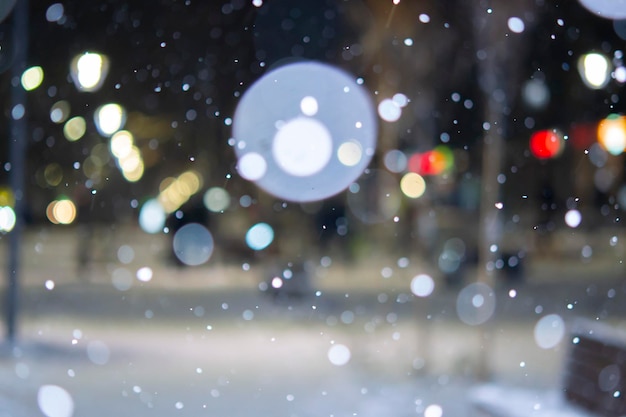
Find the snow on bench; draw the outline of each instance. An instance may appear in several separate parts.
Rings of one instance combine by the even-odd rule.
[[[616,329],[600,323],[577,319],[573,324],[570,331],[570,342],[564,367],[562,388],[546,391],[507,387],[495,384],[482,385],[470,391],[469,396],[470,402],[479,413],[495,417],[626,417],[626,335]]]

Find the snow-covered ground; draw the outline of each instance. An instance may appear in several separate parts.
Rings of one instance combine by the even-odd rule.
[[[0,353],[0,417],[161,416],[457,416],[471,416],[467,393],[487,370],[489,382],[536,388],[558,387],[567,338],[554,339],[561,329],[557,327],[548,339],[557,342],[546,349],[539,347],[537,330],[542,317],[559,317],[548,324],[566,323],[578,316],[597,317],[617,323],[623,315],[623,287],[609,275],[588,279],[558,276],[544,283],[530,276],[524,281],[501,284],[494,291],[496,305],[489,322],[478,326],[467,325],[456,312],[462,287],[446,287],[437,281],[431,296],[415,297],[410,290],[411,276],[429,271],[416,261],[400,267],[395,259],[371,259],[349,264],[336,262],[317,271],[313,285],[320,289],[301,299],[275,300],[257,287],[267,270],[259,264],[239,265],[215,262],[205,267],[181,269],[162,261],[162,242],[136,242],[127,235],[112,246],[134,253],[129,262],[101,258],[85,275],[78,274],[71,260],[73,236],[27,235],[21,279],[18,337],[14,347],[5,343]],[[477,310],[483,307],[485,296],[470,298]],[[150,267],[150,276],[136,274],[145,266]]]
[[[39,299],[37,312],[26,314],[21,322],[18,342],[14,348],[6,346],[0,361],[0,416],[37,416],[47,409],[50,417],[89,416],[268,416],[436,416],[440,409],[447,416],[471,415],[466,396],[468,389],[478,383],[476,376],[481,358],[486,358],[494,379],[527,386],[550,386],[557,385],[562,349],[541,350],[533,339],[533,323],[528,321],[495,321],[485,329],[465,325],[453,317],[428,320],[414,309],[387,310],[363,300],[343,306],[330,303],[313,309],[310,300],[275,303],[264,294],[246,292],[161,290],[150,292],[138,288],[121,293],[93,284],[77,284],[26,292],[23,308]],[[54,396],[58,404],[43,395],[50,386],[62,388],[66,396]],[[74,409],[72,414],[62,408],[69,401]]]

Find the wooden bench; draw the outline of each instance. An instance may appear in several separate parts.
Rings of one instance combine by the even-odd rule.
[[[564,366],[562,388],[549,391],[539,391],[527,389],[505,387],[495,384],[487,384],[472,389],[469,394],[469,400],[477,414],[495,417],[527,417],[531,416],[554,417],[587,417],[591,416],[614,417],[626,417],[626,334],[604,324],[583,320],[574,321],[570,328],[566,359]]]

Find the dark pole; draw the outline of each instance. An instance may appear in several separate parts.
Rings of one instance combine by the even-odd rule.
[[[6,336],[9,344],[14,344],[17,336],[17,323],[19,288],[19,268],[21,237],[23,224],[25,203],[24,174],[25,156],[27,139],[26,128],[27,120],[26,94],[20,83],[21,74],[25,71],[28,43],[28,0],[18,0],[13,11],[13,40],[15,47],[15,52],[11,79],[12,89],[11,118],[9,144],[10,184],[15,200],[14,210],[16,215],[16,223],[9,235],[6,301]]]

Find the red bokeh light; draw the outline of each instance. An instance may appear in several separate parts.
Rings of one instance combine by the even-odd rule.
[[[423,176],[427,176],[438,175],[444,172],[448,168],[449,162],[449,157],[441,151],[437,149],[433,149],[422,153],[416,153],[411,156],[408,161],[408,170],[419,174]]]
[[[558,156],[563,150],[563,140],[561,136],[553,130],[542,130],[537,132],[536,132],[531,136],[529,145],[531,152],[536,158],[543,159],[549,159]]]

